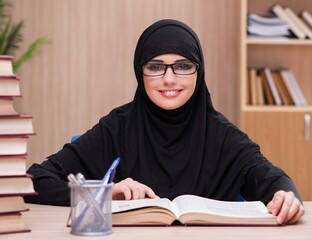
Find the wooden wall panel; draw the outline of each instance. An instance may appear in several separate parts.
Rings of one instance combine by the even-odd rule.
[[[23,98],[15,100],[16,106],[19,112],[32,114],[36,135],[29,139],[29,150],[28,165],[34,162],[41,162],[44,158],[58,150],[75,134],[84,132],[98,122],[99,118],[107,113],[113,108],[132,100],[136,86],[133,68],[133,55],[137,40],[143,30],[155,21],[164,18],[172,18],[184,21],[196,31],[200,38],[205,52],[206,70],[206,80],[216,108],[236,123],[238,118],[238,111],[239,95],[238,90],[239,64],[239,18],[240,0],[234,0],[157,0],[52,0],[12,0],[13,6],[13,15],[15,20],[25,19],[24,40],[21,51],[33,40],[39,36],[46,36],[52,39],[52,43],[44,48],[39,56],[24,65],[20,71],[21,83]]]

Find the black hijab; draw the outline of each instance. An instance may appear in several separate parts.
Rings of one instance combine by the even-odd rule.
[[[150,187],[161,197],[173,198],[183,194],[192,194],[211,198],[227,200],[234,200],[244,184],[247,171],[263,157],[260,153],[258,146],[250,141],[248,137],[227,120],[224,116],[214,109],[205,80],[204,59],[200,43],[194,31],[181,22],[173,20],[162,20],[153,24],[144,31],[139,40],[136,48],[134,60],[134,68],[138,85],[133,101],[114,110],[109,114],[101,119],[99,123],[72,144],[68,144],[56,155],[50,156],[50,160],[55,161],[62,168],[74,173],[81,172],[89,179],[100,179],[116,156],[120,156],[121,162],[116,172],[115,183],[129,177]],[[173,53],[181,55],[199,64],[195,91],[190,99],[183,106],[173,110],[165,110],[158,107],[149,99],[145,91],[141,69],[143,64],[155,57],[167,53]]]
[[[134,60],[134,68],[138,84],[137,90],[133,101],[129,107],[125,119],[124,145],[127,152],[133,153],[124,155],[127,160],[125,172],[137,180],[149,186],[161,197],[167,197],[171,199],[182,194],[194,194],[209,197],[230,199],[237,194],[242,183],[243,174],[251,164],[246,164],[246,158],[237,163],[235,158],[239,149],[228,145],[230,145],[241,138],[249,142],[244,135],[221,115],[214,110],[205,80],[204,59],[199,39],[193,30],[183,23],[175,20],[162,20],[153,24],[144,31],[137,44]],[[178,54],[198,63],[199,65],[195,92],[186,104],[177,109],[171,110],[165,110],[157,106],[150,100],[145,92],[142,73],[142,65],[154,57],[167,53],[173,53]]]

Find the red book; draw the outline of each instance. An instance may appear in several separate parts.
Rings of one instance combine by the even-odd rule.
[[[14,75],[13,71],[13,67],[12,62],[14,59],[14,57],[12,56],[4,55],[0,55],[0,75],[6,75],[11,76],[9,75]]]
[[[9,116],[18,115],[18,114],[14,107],[13,102],[13,97],[0,97],[0,116]]]
[[[26,173],[26,155],[14,155],[10,156],[0,156],[0,176],[4,176],[21,175],[25,175]]]
[[[29,232],[30,230],[26,225],[21,213],[17,212],[16,213],[6,214],[0,214],[0,234],[16,233],[23,232]]]
[[[0,197],[6,196],[10,196],[33,195],[37,194],[34,189],[33,183],[31,177],[32,179],[32,175],[26,174],[24,175],[14,176],[10,176],[0,177]]]
[[[17,115],[13,116],[0,116],[0,135],[33,135],[34,131],[32,121],[32,116],[28,115]]]
[[[21,96],[20,85],[20,79],[16,76],[15,75],[7,76],[0,75],[0,96],[10,96],[17,97]]]

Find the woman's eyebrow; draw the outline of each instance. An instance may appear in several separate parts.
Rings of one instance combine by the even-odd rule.
[[[176,63],[188,61],[191,61],[189,59],[185,58],[181,59],[179,59],[173,62]],[[153,59],[148,62],[164,63],[164,61],[159,59]]]

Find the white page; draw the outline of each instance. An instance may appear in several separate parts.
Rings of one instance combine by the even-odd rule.
[[[151,207],[155,206],[162,207],[168,209],[174,213],[174,215],[176,211],[172,205],[171,201],[169,199],[163,198],[159,198],[161,199],[149,199],[129,200],[116,200],[112,201],[112,213],[116,213],[130,210],[135,209],[137,209],[145,207]]]
[[[269,215],[266,207],[262,203],[258,201],[250,202],[232,202],[220,201],[189,195],[184,195],[174,199],[173,203],[178,206],[178,211],[177,216],[187,213],[191,212],[198,213],[205,213],[216,214],[224,216],[241,217],[265,217]]]

